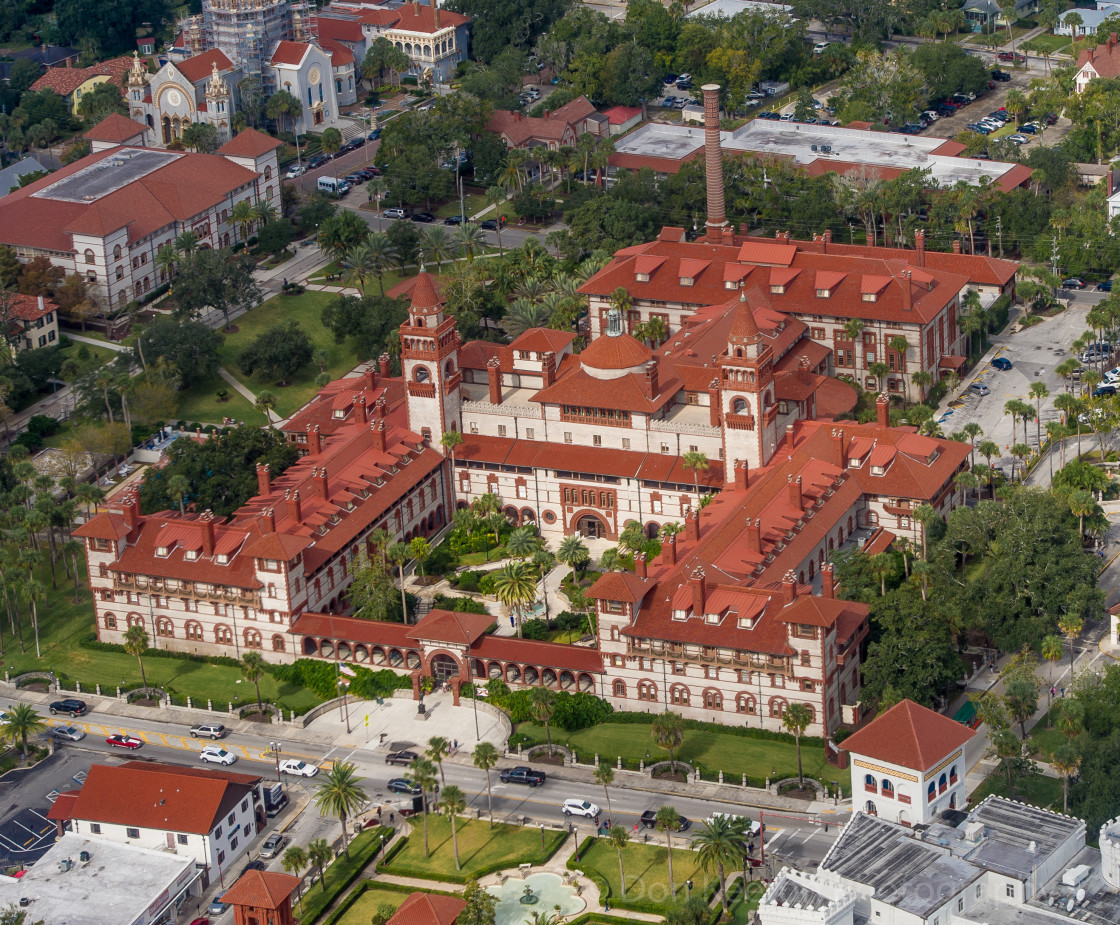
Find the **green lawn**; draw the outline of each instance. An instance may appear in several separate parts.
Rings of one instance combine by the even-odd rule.
[[[611,900],[645,903],[667,907],[670,901],[668,867],[668,853],[662,836],[647,844],[632,841],[623,851],[623,866],[626,878],[626,893],[624,898],[620,885],[618,852],[608,841],[596,838],[583,852],[577,862],[569,862],[586,873],[594,873],[607,882]],[[685,896],[685,881],[691,879],[694,885],[693,891],[703,891],[713,878],[699,866],[696,852],[673,848],[673,874],[677,900]]]
[[[985,779],[971,796],[972,805],[978,805],[986,796],[994,794],[1045,808],[1061,810],[1062,802],[1062,780],[1037,774],[1016,778],[1014,793],[1009,789],[1006,773],[998,770]]]
[[[685,729],[683,744],[676,757],[694,764],[698,762],[703,772],[717,772],[721,770],[733,780],[744,773],[756,780],[791,777],[797,774],[796,748],[792,742],[757,739],[724,733]],[[647,762],[666,760],[669,754],[655,745],[649,724],[621,724],[608,722],[566,735],[553,727],[552,734],[554,743],[574,746],[585,761],[595,753],[609,760],[617,756],[634,761],[648,757]],[[813,778],[826,777],[830,780],[836,777],[835,770],[826,764],[824,749],[818,746],[802,745],[802,754],[805,776]],[[547,741],[543,727],[530,723],[521,723],[516,732],[527,734],[534,744]]]
[[[224,418],[228,417],[256,426],[264,426],[265,416],[253,408],[252,404],[216,373],[214,376],[181,393],[176,419],[192,423],[221,425]],[[227,399],[223,402],[218,401],[217,392],[221,388],[227,392]]]
[[[1070,45],[1071,41],[1070,36],[1056,35],[1044,35],[1037,36],[1025,43],[1022,47],[1028,50],[1040,53],[1045,50],[1052,54],[1060,50],[1065,50]]]
[[[36,658],[33,629],[25,608],[20,627],[24,643],[22,653],[18,641],[7,632],[7,620],[1,628],[5,667],[13,675],[34,670],[53,670],[92,691],[98,682],[111,694],[119,683],[139,683],[140,675],[137,659],[122,652],[102,651],[79,647],[79,640],[94,629],[93,605],[85,581],[84,562],[81,562],[80,604],[73,604],[73,583],[66,578],[60,565],[57,569],[58,588],[52,591],[49,567],[39,577],[47,590],[47,598],[38,606],[42,659]],[[208,697],[223,710],[229,701],[244,701],[255,697],[253,686],[243,680],[240,671],[235,668],[179,659],[148,657],[143,661],[148,683],[171,689],[176,696],[190,696],[203,705]],[[287,683],[280,683],[269,673],[261,678],[261,699],[280,703],[288,709],[305,710],[318,703],[320,699],[310,691]]]
[[[301,902],[297,903],[294,910],[298,921],[307,925],[317,922],[324,912],[361,873],[379,848],[382,838],[388,840],[392,831],[386,827],[368,828],[349,841],[349,858],[345,854],[338,857],[326,868],[323,880],[305,891]],[[408,894],[400,894],[406,898]]]
[[[485,196],[474,194],[465,194],[463,201],[463,211],[467,219],[487,207]],[[460,214],[460,203],[456,197],[437,208],[434,214],[440,218],[444,218]]]
[[[336,295],[324,292],[308,291],[298,296],[276,295],[236,320],[238,332],[225,335],[220,354],[222,365],[256,393],[266,390],[272,391],[278,399],[273,410],[282,417],[288,417],[307,402],[317,390],[313,380],[319,375],[319,367],[314,362],[310,363],[294,377],[290,385],[282,387],[259,375],[249,377],[237,367],[237,356],[255,337],[271,326],[295,319],[311,339],[316,350],[325,349],[331,357],[325,368],[332,378],[339,378],[356,364],[356,356],[346,344],[336,344],[332,334],[321,324],[321,311]]]
[[[523,862],[542,863],[542,836],[539,828],[497,824],[491,829],[488,821],[459,819],[456,824],[461,871],[456,870],[449,818],[429,813],[428,822],[430,856],[425,857],[423,818],[411,817],[412,832],[404,846],[383,868],[387,872],[400,875],[462,882],[485,871],[514,867]],[[567,837],[567,833],[554,830],[544,830],[545,859],[553,854]]]
[[[410,893],[380,889],[372,885],[365,889],[341,918],[337,919],[335,925],[369,925],[372,918],[383,906],[388,906],[395,910],[408,898]]]
[[[730,909],[730,925],[745,925],[752,920],[752,913],[758,906],[760,900],[765,891],[765,884],[756,881],[748,883],[748,899],[733,900]]]
[[[99,368],[114,358],[117,352],[107,347],[100,347],[72,341],[70,345],[61,350],[61,355],[64,363],[73,356],[77,364],[77,370],[73,377],[78,378],[91,370]]]

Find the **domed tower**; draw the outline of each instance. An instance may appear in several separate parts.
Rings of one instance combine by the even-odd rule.
[[[414,286],[407,321],[400,327],[402,373],[406,382],[409,429],[422,435],[438,450],[442,433],[461,428],[460,397],[461,374],[458,365],[458,353],[461,343],[454,319],[443,311],[444,301],[439,295],[432,277],[421,269]]]
[[[765,465],[773,454],[777,441],[777,408],[773,379],[773,355],[759,329],[744,291],[735,306],[725,354],[717,360],[719,375],[718,382],[723,444],[723,453],[729,480],[734,478],[734,463],[739,460],[746,461],[751,469]]]
[[[579,355],[582,369],[591,377],[602,380],[618,379],[630,374],[644,372],[652,356],[651,350],[635,338],[623,331],[621,311],[612,307],[607,314],[608,325],[605,334],[595,339]]]
[[[217,129],[220,140],[225,141],[230,138],[231,103],[230,90],[225,80],[221,77],[216,63],[213,63],[211,76],[206,88],[205,95],[207,110],[205,119]]]

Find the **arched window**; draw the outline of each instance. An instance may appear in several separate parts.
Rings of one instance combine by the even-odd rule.
[[[881,792],[884,797],[894,798],[894,790],[892,782],[888,779],[883,779],[881,783]]]
[[[94,253],[92,249],[87,248],[84,252],[84,260],[86,264],[93,264],[95,261]]]
[[[938,792],[943,793],[947,790],[948,784],[948,779],[946,773],[942,773],[939,778],[938,783]]]
[[[638,682],[638,699],[643,701],[656,702],[657,698],[657,692],[656,685],[647,680],[642,680]]]
[[[670,688],[670,702],[676,705],[688,706],[690,702],[690,697],[688,688],[683,685],[676,684]]]
[[[261,633],[255,629],[248,629],[244,631],[244,640],[247,648],[260,649],[262,645]]]
[[[614,679],[612,687],[613,696],[620,698],[625,698],[627,689],[625,680],[620,679]]]
[[[748,405],[746,400],[740,397],[741,398],[735,398],[732,402],[731,409],[734,414],[743,414],[748,412]]]
[[[185,626],[185,634],[187,639],[198,641],[203,640],[203,628],[200,622],[194,621],[190,621]]]
[[[264,175],[265,180],[270,180],[272,175],[271,165],[266,165]]]
[[[165,617],[161,617],[156,620],[156,632],[158,636],[165,637],[174,637],[174,622],[169,618]]]
[[[126,618],[127,627],[137,626],[144,627],[144,618],[138,613],[129,613]]]
[[[722,696],[720,692],[714,689],[707,689],[704,693],[704,705],[706,709],[717,710],[722,710]]]
[[[115,630],[117,627],[117,619],[114,613],[109,612],[104,615],[104,625],[106,629]]]
[[[957,769],[955,765],[950,767],[949,778],[949,783],[951,786],[956,784],[958,781]]]
[[[417,366],[414,371],[414,378],[416,382],[426,382],[430,381],[430,374],[427,368],[423,366]]]
[[[222,625],[217,625],[214,629],[215,643],[222,645],[233,645],[233,635],[232,631],[228,626]]]
[[[756,702],[754,697],[750,694],[740,693],[736,699],[736,708],[738,713],[754,714],[756,711]]]
[[[927,802],[933,802],[936,796],[936,786],[935,782],[931,781],[928,786],[927,791]]]
[[[877,526],[879,521],[877,512],[873,511],[866,511],[866,522],[867,526]]]
[[[877,809],[876,804],[872,801],[867,801],[865,805],[865,812],[870,815],[877,816]]]
[[[272,650],[278,652],[285,652],[285,640],[283,636],[279,634],[274,634],[271,638],[271,642]]]
[[[770,700],[770,708],[769,712],[771,717],[780,718],[782,717],[787,706],[787,702],[780,698]]]
[[[876,778],[870,774],[866,774],[864,783],[865,791],[872,793],[877,793],[878,790]]]
[[[122,254],[122,250],[119,244],[114,247],[113,254],[113,259],[118,260],[120,259]]]

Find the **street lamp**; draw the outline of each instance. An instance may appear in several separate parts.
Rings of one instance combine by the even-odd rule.
[[[282,789],[282,777],[280,769],[280,757],[282,750],[282,745],[278,742],[269,742],[269,750],[274,757],[276,765],[277,777]]]
[[[380,853],[378,859],[383,859],[385,850],[385,838],[384,834],[379,834],[380,842]],[[374,868],[374,872],[376,873],[377,862],[375,859]]]
[[[344,679],[340,677],[338,680],[338,688],[341,696],[340,709],[340,718],[345,716],[345,721],[347,733],[351,733],[351,727],[349,719],[347,697],[347,692],[348,682]]]
[[[540,825],[541,840],[542,852],[542,863],[544,862],[545,854],[545,827],[543,821]]]

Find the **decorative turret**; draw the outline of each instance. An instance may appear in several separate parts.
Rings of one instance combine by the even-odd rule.
[[[133,51],[133,60],[128,75],[128,87],[143,87],[147,82],[148,76],[146,67],[137,52]]]

